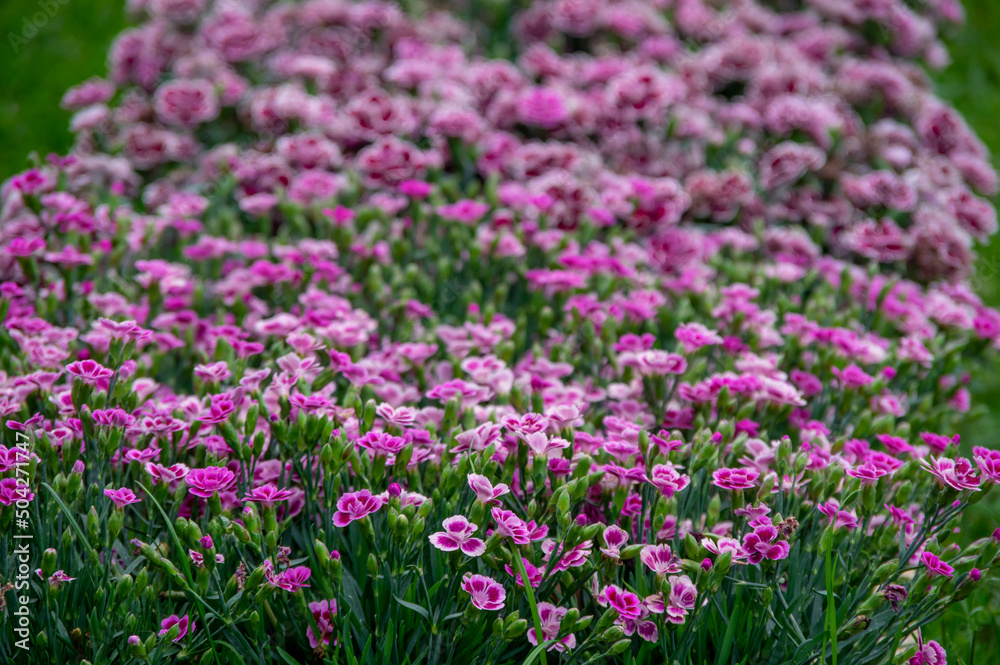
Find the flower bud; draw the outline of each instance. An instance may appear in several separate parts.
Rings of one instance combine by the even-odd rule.
[[[614,643],[610,648],[607,653],[610,656],[614,656],[619,655],[629,648],[631,644],[631,640],[626,638],[627,639],[622,639]]]
[[[145,660],[147,653],[146,646],[137,635],[132,635],[128,638],[128,642],[131,655],[135,658]]]
[[[47,578],[55,571],[57,559],[57,550],[50,548],[44,551],[42,556],[41,569],[44,577]]]
[[[526,619],[518,619],[510,624],[510,626],[506,627],[503,632],[503,638],[506,640],[512,640],[517,638],[524,634],[528,627],[528,623]]]
[[[624,631],[622,627],[618,625],[614,625],[602,632],[599,639],[606,642],[611,642],[619,640],[624,636]]]
[[[129,573],[121,576],[116,584],[114,595],[114,604],[118,604],[122,602],[131,595],[133,587],[133,579]]]
[[[567,633],[572,632],[578,621],[580,616],[580,611],[576,608],[570,608],[564,616],[560,624],[560,633]]]
[[[618,612],[612,608],[609,608],[601,617],[595,629],[595,632],[600,633],[612,625],[618,618]]]

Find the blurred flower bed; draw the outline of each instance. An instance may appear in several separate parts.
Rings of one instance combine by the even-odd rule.
[[[68,155],[52,155],[4,184],[2,217],[4,470],[2,526],[9,533],[29,511],[39,566],[31,581],[36,662],[216,659],[359,662],[378,654],[389,662],[598,660],[704,662],[942,662],[973,652],[973,640],[933,622],[960,610],[990,628],[992,569],[1000,536],[988,520],[962,521],[1000,477],[1000,455],[955,435],[972,407],[970,374],[995,361],[1000,315],[975,294],[975,249],[995,231],[996,178],[984,146],[923,71],[948,61],[938,34],[963,16],[955,3],[811,2],[796,8],[690,2],[479,4],[466,9],[318,0],[296,3],[150,0],[129,3],[140,22],[113,42],[109,77],[82,82],[62,97],[76,138]]]

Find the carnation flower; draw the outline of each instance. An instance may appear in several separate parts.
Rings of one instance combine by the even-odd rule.
[[[188,614],[181,617],[177,615],[170,615],[161,621],[161,629],[158,634],[159,637],[163,637],[175,626],[179,627],[179,632],[172,642],[177,642],[184,638],[190,632],[192,632],[196,629],[194,623],[190,621]]]
[[[722,468],[713,472],[713,484],[724,489],[733,490],[748,489],[752,488],[760,474],[756,469],[736,468]]]
[[[481,540],[471,536],[478,528],[475,524],[471,524],[464,516],[456,515],[443,520],[444,531],[429,535],[430,540],[434,546],[443,551],[453,551],[460,550],[469,556],[478,557],[485,553],[487,545]]]
[[[954,573],[954,568],[949,565],[930,552],[925,551],[920,556],[920,560],[926,568],[929,576],[933,577],[937,576],[952,577]]]
[[[481,575],[475,574],[464,577],[461,586],[463,590],[471,595],[471,602],[478,609],[489,611],[499,610],[503,608],[506,597],[506,592],[502,586],[488,577]]]
[[[334,524],[338,527],[344,528],[353,521],[359,520],[376,511],[382,506],[382,502],[371,494],[369,490],[360,490],[360,491],[343,494],[337,501],[337,509],[333,517]]]
[[[609,605],[618,612],[619,616],[623,619],[638,619],[641,612],[641,603],[639,598],[636,594],[622,589],[615,585],[609,585],[602,590],[597,600],[603,605]]]
[[[184,478],[192,494],[205,498],[210,498],[215,494],[229,488],[235,481],[235,474],[226,467],[208,467],[200,469],[192,469]]]
[[[470,473],[468,476],[468,484],[476,494],[477,500],[484,504],[499,504],[498,497],[510,492],[509,487],[503,483],[499,483],[495,486],[484,476],[478,474]]]
[[[244,498],[245,501],[260,503],[266,507],[270,507],[277,503],[284,501],[292,497],[293,493],[287,489],[280,489],[272,484],[267,484],[253,489]]]
[[[114,489],[116,490],[108,489],[104,491],[105,496],[111,499],[117,509],[121,509],[130,504],[137,503],[141,501],[130,489],[126,488]]]

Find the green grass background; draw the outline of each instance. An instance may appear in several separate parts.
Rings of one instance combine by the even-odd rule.
[[[34,151],[42,158],[50,152],[64,153],[72,144],[68,128],[69,114],[58,107],[65,89],[94,75],[105,76],[107,53],[113,37],[127,25],[122,0],[1,0],[0,11],[0,181],[28,165],[28,154]],[[1000,20],[1000,0],[965,0],[967,19],[965,26],[947,40],[953,64],[933,75],[941,95],[956,105],[992,152],[994,165],[1000,168]],[[1000,664],[1000,584],[978,590],[925,632],[925,639],[938,639],[949,650],[948,661],[951,665]],[[997,433],[1000,429],[1000,362],[981,367],[972,380],[976,403],[986,406],[985,412],[963,426],[963,448],[975,444],[998,448]],[[1000,234],[987,246],[980,248],[976,289],[989,305],[1000,306]],[[994,492],[990,500],[977,505],[966,515],[965,533],[988,534],[1000,524],[1000,492]]]

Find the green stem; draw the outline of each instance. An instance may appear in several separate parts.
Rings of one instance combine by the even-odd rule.
[[[825,552],[826,577],[827,620],[832,652],[832,665],[837,665],[837,625],[834,595],[834,565],[832,555],[832,544]]]
[[[512,547],[514,557],[514,561],[517,567],[517,571],[521,577],[532,615],[536,637],[536,641],[540,644],[544,641],[544,637],[541,626],[540,616],[536,604],[530,581],[528,576],[520,553],[516,545]],[[540,655],[542,665],[547,665],[546,654],[544,649]]]

